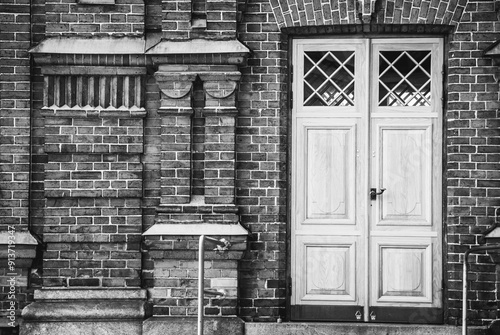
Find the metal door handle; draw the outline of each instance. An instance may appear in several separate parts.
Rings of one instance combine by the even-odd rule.
[[[372,200],[376,200],[377,195],[382,195],[386,189],[385,188],[381,188],[379,193],[378,191],[377,193],[377,189],[375,188],[371,188],[370,191],[369,196],[370,194],[370,199]]]

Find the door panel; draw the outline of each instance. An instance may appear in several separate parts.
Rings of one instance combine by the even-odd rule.
[[[372,306],[388,304],[401,306],[412,306],[414,302],[432,304],[432,243],[430,238],[409,238],[403,242],[400,237],[384,238],[377,237],[373,239],[373,259],[372,263],[374,266],[372,294],[373,292]]]
[[[441,300],[442,257],[441,246],[441,148],[442,42],[438,39],[358,39],[293,40],[294,73],[293,77],[291,198],[291,315],[294,320],[402,322],[425,323],[439,322],[442,317]],[[373,187],[379,193],[372,198],[368,193]]]
[[[304,204],[305,210],[304,217],[299,219],[298,224],[354,224],[355,191],[351,186],[356,184],[355,177],[355,142],[356,124],[352,122],[338,121],[331,125],[298,119],[299,134],[304,146],[304,154],[301,158],[303,175],[303,183],[299,182],[299,190],[305,193]]]
[[[389,119],[373,119],[372,123],[373,143],[372,159],[379,188],[387,189],[380,198],[380,210],[373,219],[375,225],[380,226],[394,225],[415,226],[431,226],[432,180],[432,120],[393,118]]]
[[[299,287],[298,298],[302,304],[315,304],[320,301],[325,304],[330,304],[340,302],[355,302],[357,289],[356,280],[356,238],[350,237],[337,238],[317,236],[302,236],[298,238],[297,252],[304,258],[305,267],[298,270],[298,276],[302,279]]]

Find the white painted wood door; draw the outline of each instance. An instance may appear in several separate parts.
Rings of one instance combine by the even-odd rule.
[[[347,320],[417,322],[441,322],[441,185],[442,43],[440,39],[317,39],[313,40],[293,40],[294,55],[292,132],[291,274],[292,280],[291,300],[292,318],[304,320]],[[381,194],[370,197],[372,187],[375,192]]]

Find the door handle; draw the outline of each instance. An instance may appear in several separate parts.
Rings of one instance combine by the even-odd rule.
[[[378,193],[376,188],[371,188],[370,191],[369,195],[371,200],[376,200],[377,196],[378,195],[382,195],[386,189],[382,187]]]

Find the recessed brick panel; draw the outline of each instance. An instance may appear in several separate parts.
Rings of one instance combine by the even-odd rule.
[[[142,153],[143,149],[142,133],[143,133],[143,119],[98,118],[79,119],[75,118],[47,118],[45,125],[46,129],[45,134],[45,152],[50,153],[80,153],[84,154],[99,153],[122,153],[137,154]]]
[[[45,194],[47,198],[83,197],[140,198],[142,195],[142,164],[139,156],[127,154],[96,154],[74,155],[49,154],[49,162],[46,166],[45,189]]]

